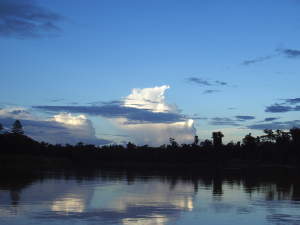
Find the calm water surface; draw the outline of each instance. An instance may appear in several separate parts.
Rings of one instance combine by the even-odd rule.
[[[264,179],[230,178],[211,177],[192,179],[185,179],[162,176],[137,176],[133,177],[110,173],[108,177],[101,175],[87,178],[70,176],[53,176],[36,179],[2,179],[0,186],[0,224],[6,225],[15,224],[21,225],[38,224],[66,224],[79,225],[86,224],[90,225],[113,224],[133,225],[202,224],[208,225],[213,224],[240,224],[261,224],[288,224],[293,225],[300,224],[300,186],[297,180],[295,181]]]

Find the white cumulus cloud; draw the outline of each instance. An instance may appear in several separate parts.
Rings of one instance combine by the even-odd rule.
[[[95,130],[90,120],[84,115],[73,115],[70,113],[61,113],[49,118],[44,118],[35,116],[25,108],[17,107],[12,108],[8,108],[0,109],[0,123],[8,130],[10,129],[14,120],[19,119],[23,125],[24,130],[26,135],[27,135],[38,141],[43,141],[55,144],[59,143],[60,144],[75,144],[79,142],[89,143],[98,145],[99,144],[105,144],[110,143],[110,141],[102,139],[97,138],[95,134]]]
[[[173,109],[165,102],[165,98],[164,94],[166,90],[170,88],[170,86],[166,85],[162,85],[164,86],[158,86],[151,88],[145,88],[141,89],[137,88],[132,89],[132,90],[131,94],[126,97],[124,101],[124,105],[125,107],[129,107],[141,109],[147,109],[152,111],[153,112],[169,112]]]
[[[170,123],[150,123],[132,124],[125,118],[112,119],[122,131],[127,133],[128,135],[132,137],[132,141],[139,145],[146,144],[153,146],[157,146],[159,145],[168,143],[170,137],[175,138],[176,141],[180,143],[191,143],[196,135],[196,130],[194,126],[194,121],[191,119],[186,119],[185,121],[181,121]],[[124,106],[129,107],[141,109],[146,109],[151,111],[155,113],[166,112],[177,112],[176,107],[172,107],[171,105],[166,103],[165,98],[165,91],[171,87],[167,85],[159,86],[151,88],[137,89],[133,89],[130,95],[127,96],[124,101]]]

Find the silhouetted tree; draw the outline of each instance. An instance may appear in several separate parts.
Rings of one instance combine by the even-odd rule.
[[[230,141],[229,144],[228,142],[226,146],[230,148],[233,148],[235,145],[233,141]]]
[[[251,133],[250,133],[244,137],[243,140],[243,145],[248,148],[255,148],[257,144],[257,141],[260,140],[256,138],[251,135]]]
[[[199,144],[201,145],[199,146],[206,147],[212,147],[212,141],[207,139],[205,140]]]
[[[219,132],[213,132],[212,134],[213,142],[214,146],[221,146],[222,144],[222,139],[224,136],[222,132],[218,131]]]
[[[179,146],[177,142],[176,143],[175,138],[171,138],[173,137],[169,138],[169,140],[171,147],[175,148]]]
[[[137,146],[134,144],[130,142],[128,142],[126,147],[128,148],[126,149],[136,149]]]
[[[24,134],[23,127],[20,121],[18,120],[17,120],[13,123],[12,130],[11,129],[12,133],[20,135],[23,135]]]
[[[263,135],[260,137],[263,142],[272,142],[276,141],[276,137],[273,131],[274,130],[269,129],[265,129],[263,132],[266,134],[264,135]]]
[[[275,139],[277,144],[284,145],[289,143],[291,139],[291,134],[289,132],[285,132],[281,130],[276,130]]]
[[[4,129],[2,124],[0,122],[0,132]]]
[[[78,142],[76,145],[76,147],[81,148],[85,145],[84,144],[83,142]]]
[[[294,128],[290,129],[290,135],[291,133],[293,143],[296,143],[294,144],[299,145],[300,143],[300,128]]]
[[[194,144],[193,142],[194,145],[198,145],[199,141],[199,139],[197,135],[195,136],[194,137]]]
[[[300,165],[300,128],[291,128],[290,132],[279,130],[274,131],[270,130],[266,130],[263,138],[264,142],[260,142],[260,137],[254,137],[250,133],[243,138],[243,144],[231,142],[224,146],[222,143],[223,134],[220,132],[213,132],[214,142],[208,140],[202,141],[199,146],[199,138],[195,136],[193,144],[183,144],[179,145],[172,136],[169,140],[170,144],[158,147],[142,146],[137,146],[129,141],[126,148],[122,145],[115,145],[97,146],[86,144],[80,142],[76,145],[72,145],[48,144],[44,142],[39,143],[30,138],[25,135],[14,135],[17,134],[23,134],[23,129],[20,121],[16,121],[11,132],[7,132],[0,135],[0,158],[7,153],[12,154],[16,154],[21,160],[23,156],[34,156],[30,162],[34,164],[37,157],[43,159],[38,163],[45,164],[44,159],[63,159],[63,161],[57,160],[57,165],[63,167],[68,167],[72,165],[87,166],[99,166],[102,161],[104,166],[111,162],[124,162],[124,167],[129,163],[140,163],[147,162],[163,164],[163,162],[172,163],[191,163],[196,165],[203,162],[206,166],[210,164],[221,168],[228,165],[237,166],[247,163],[273,163],[276,165],[288,165],[295,166]]]

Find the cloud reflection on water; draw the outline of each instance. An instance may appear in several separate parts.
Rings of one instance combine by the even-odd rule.
[[[298,224],[299,206],[299,195],[297,187],[297,180],[293,180],[293,186],[289,185],[284,182],[277,183],[248,179],[225,180],[220,177],[204,177],[198,180],[189,180],[158,178],[148,178],[130,177],[130,183],[127,178],[111,179],[105,178],[90,180],[81,179],[77,180],[71,179],[47,179],[41,182],[36,182],[18,189],[19,199],[17,204],[12,204],[10,192],[15,190],[14,186],[5,182],[0,188],[0,224],[13,225],[22,225],[32,222],[43,225],[53,221],[54,224],[66,224],[77,225],[86,224],[159,225],[182,224],[218,224],[229,225],[242,221],[250,221],[242,224],[279,224]]]

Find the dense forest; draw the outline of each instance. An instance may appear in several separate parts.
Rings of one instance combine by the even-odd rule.
[[[241,142],[222,144],[223,132],[212,132],[212,140],[206,140],[199,142],[198,136],[195,136],[193,144],[178,144],[174,138],[169,138],[169,144],[158,147],[138,146],[130,142],[126,146],[122,145],[113,145],[97,146],[81,143],[74,145],[49,144],[44,142],[38,142],[25,135],[20,121],[16,120],[10,131],[5,132],[0,124],[0,144],[1,148],[0,153],[0,168],[21,167],[19,168],[37,166],[38,164],[39,168],[48,167],[71,167],[78,166],[93,167],[110,166],[114,167],[131,166],[142,166],[155,167],[186,165],[194,167],[199,166],[226,168],[242,168],[250,165],[255,166],[277,165],[286,166],[297,166],[300,161],[300,128],[293,128],[288,131],[278,130],[264,130],[264,135],[256,137],[252,136],[251,133],[246,135]]]

